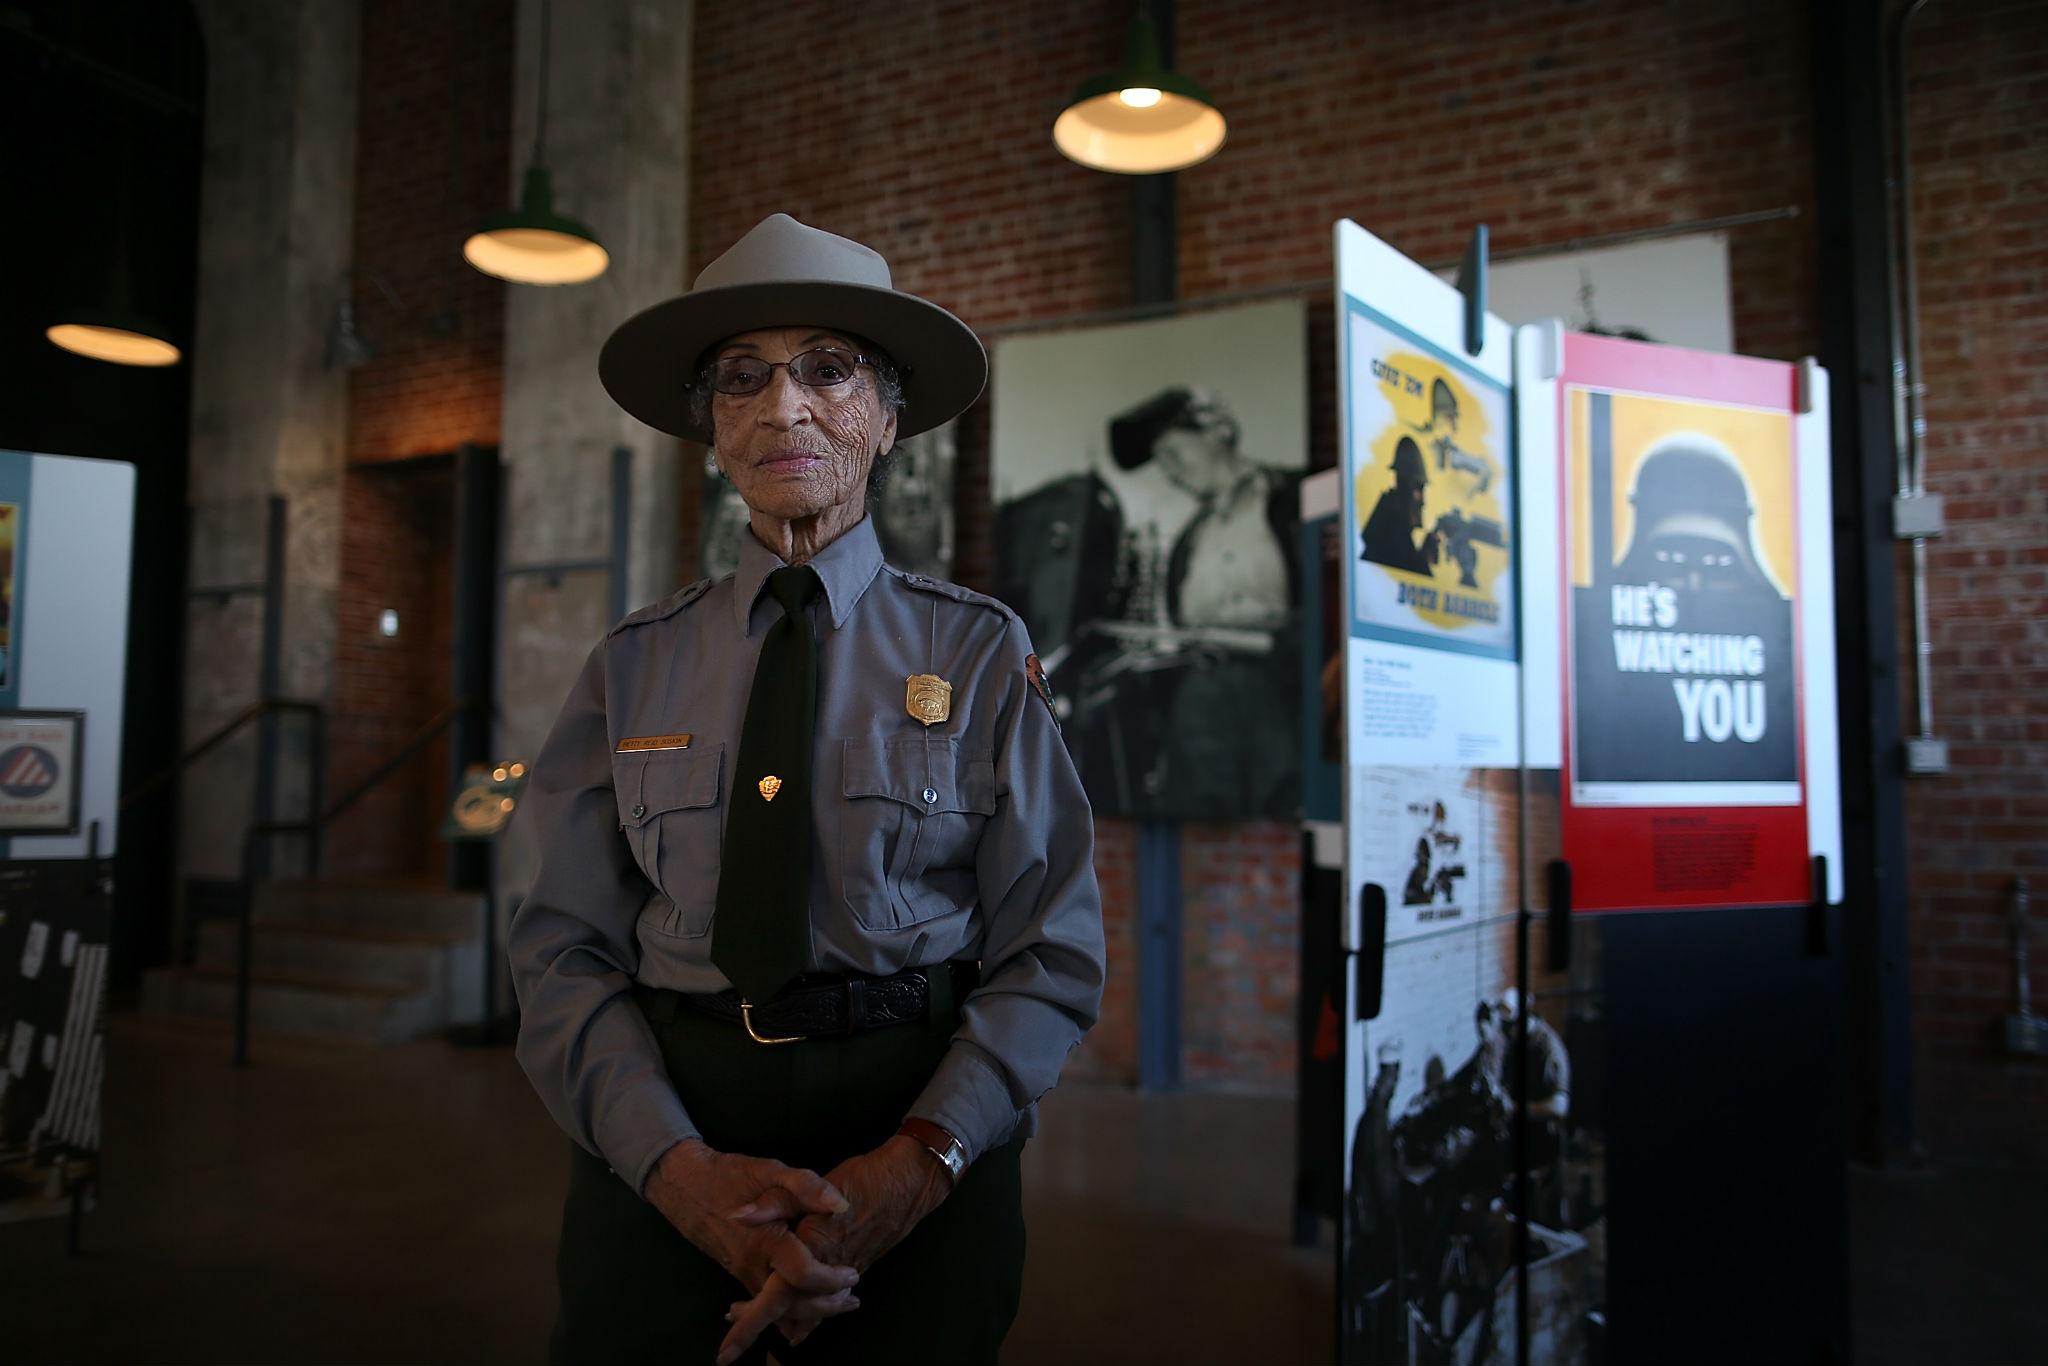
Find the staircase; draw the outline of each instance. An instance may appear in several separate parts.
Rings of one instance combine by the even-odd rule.
[[[386,883],[274,881],[257,884],[252,912],[250,1026],[254,1033],[310,1035],[393,1044],[482,1020],[481,937],[484,894]],[[193,966],[149,969],[144,978],[143,1008],[147,1013],[231,1019],[235,1009],[236,925],[232,918],[201,921]]]

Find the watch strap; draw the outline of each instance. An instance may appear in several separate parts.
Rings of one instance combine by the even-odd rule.
[[[956,1185],[964,1173],[966,1165],[964,1148],[952,1134],[941,1126],[924,1119],[913,1117],[905,1120],[897,1132],[914,1140],[927,1149],[946,1169],[952,1182]]]

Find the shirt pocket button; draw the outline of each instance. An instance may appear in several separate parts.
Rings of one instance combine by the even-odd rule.
[[[654,752],[644,757],[631,756],[615,770],[614,780],[625,832],[642,870],[661,895],[642,913],[648,926],[672,937],[697,938],[707,933],[714,913],[721,838],[720,807],[723,745],[686,750]]]

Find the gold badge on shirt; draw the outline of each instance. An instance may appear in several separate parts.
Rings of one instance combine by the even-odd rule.
[[[759,780],[757,787],[764,801],[772,802],[782,787],[782,781],[778,776],[768,775]]]
[[[946,721],[950,716],[952,684],[936,675],[924,674],[907,678],[906,709],[910,716],[928,726]]]

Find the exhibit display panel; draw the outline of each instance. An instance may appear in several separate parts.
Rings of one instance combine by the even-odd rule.
[[[1354,954],[1346,1016],[1346,1193],[1340,1255],[1340,1358],[1348,1363],[1515,1361],[1519,1318],[1515,1033],[1505,1025],[1522,1007],[1519,601],[1512,333],[1498,318],[1485,317],[1469,350],[1465,296],[1348,221],[1337,226],[1340,414],[1342,428],[1346,946]],[[1573,1318],[1578,1306],[1545,1304],[1539,1313]]]
[[[1558,1027],[1571,1078],[1567,1113],[1528,1121],[1532,1231],[1551,1215],[1567,1226],[1593,1215],[1577,1299],[1600,1304],[1579,1335],[1597,1359],[1843,1359],[1846,1329],[1842,1066],[1841,833],[1827,373],[1817,368],[1569,333],[1554,324],[1519,329],[1516,366],[1525,578],[1524,626],[1525,750],[1533,1001]],[[1731,1264],[1773,1290],[1730,1306],[1720,1284]],[[1542,1320],[1532,1325],[1530,1361],[1547,1357]]]
[[[1347,1363],[1552,1363],[1689,1358],[1704,1341],[1737,1360],[1840,1341],[1842,1268],[1839,914],[1841,847],[1825,373],[1816,368],[1475,319],[1466,296],[1347,222],[1337,228],[1345,648],[1343,666],[1346,1173],[1340,1258],[1340,1359]],[[1728,1315],[1712,1273],[1764,1242],[1785,1294],[1746,1315]],[[1763,1147],[1743,1140],[1763,1096],[1793,1135]]]
[[[0,451],[0,1050],[0,1221],[75,1213],[98,1179],[103,1051],[100,1014],[111,923],[112,863],[116,842],[135,472],[129,464]]]

